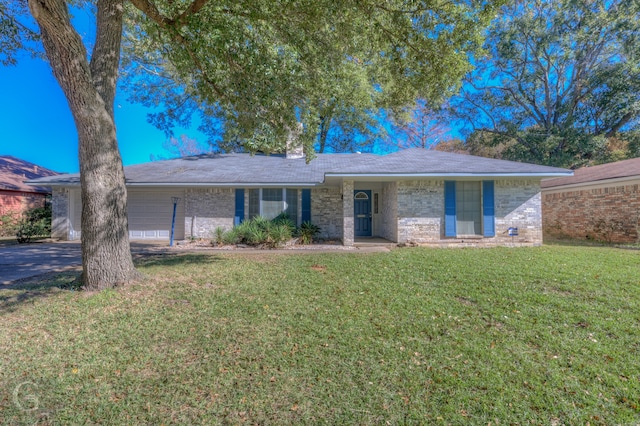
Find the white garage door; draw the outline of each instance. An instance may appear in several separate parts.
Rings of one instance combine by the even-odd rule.
[[[147,190],[129,189],[128,194],[128,205],[129,233],[131,239],[169,239],[171,228],[173,210],[172,197],[179,197],[176,212],[175,228],[174,239],[179,240],[184,239],[184,226],[185,222],[184,217],[184,190]]]
[[[159,189],[128,189],[128,205],[129,235],[131,240],[142,239],[169,239],[171,228],[173,210],[172,197],[179,197],[180,199],[176,207],[176,215],[174,240],[183,240],[185,235],[184,204],[184,189],[171,190]],[[72,191],[70,199],[71,206],[70,217],[71,226],[70,239],[80,239],[80,223],[81,209],[80,190]]]

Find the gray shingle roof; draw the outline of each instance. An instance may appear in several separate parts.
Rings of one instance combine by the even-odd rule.
[[[472,175],[495,176],[499,175],[549,177],[570,175],[571,171],[558,168],[422,149],[409,149],[386,155],[366,154],[320,154],[308,164],[302,159],[287,159],[282,155],[212,154],[133,165],[125,167],[127,183],[133,185],[206,185],[263,184],[317,185],[323,183],[326,175],[361,175],[387,177],[412,175],[429,176],[465,176]],[[61,185],[78,184],[79,174],[70,174],[40,179],[32,182],[42,185]]]

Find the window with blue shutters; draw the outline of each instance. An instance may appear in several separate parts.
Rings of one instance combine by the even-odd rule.
[[[445,237],[474,236],[495,237],[495,206],[494,181],[444,181],[445,205]]]

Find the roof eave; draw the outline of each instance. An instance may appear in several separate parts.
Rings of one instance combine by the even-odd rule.
[[[509,177],[536,178],[541,178],[561,177],[572,176],[573,172],[553,172],[535,173],[530,173],[390,173],[386,174],[376,173],[326,173],[326,177],[353,178],[426,178],[443,177],[447,178],[466,177],[500,178]]]

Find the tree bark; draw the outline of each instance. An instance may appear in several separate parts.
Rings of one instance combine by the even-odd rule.
[[[82,241],[83,285],[87,290],[99,290],[116,286],[137,279],[138,275],[133,264],[128,237],[127,196],[123,166],[117,142],[113,110],[122,31],[123,0],[98,0],[97,36],[91,64],[87,61],[87,54],[84,44],[70,22],[67,6],[64,0],[29,0],[29,7],[40,28],[43,44],[54,74],[66,97],[73,116],[78,134],[81,185],[82,193]]]

